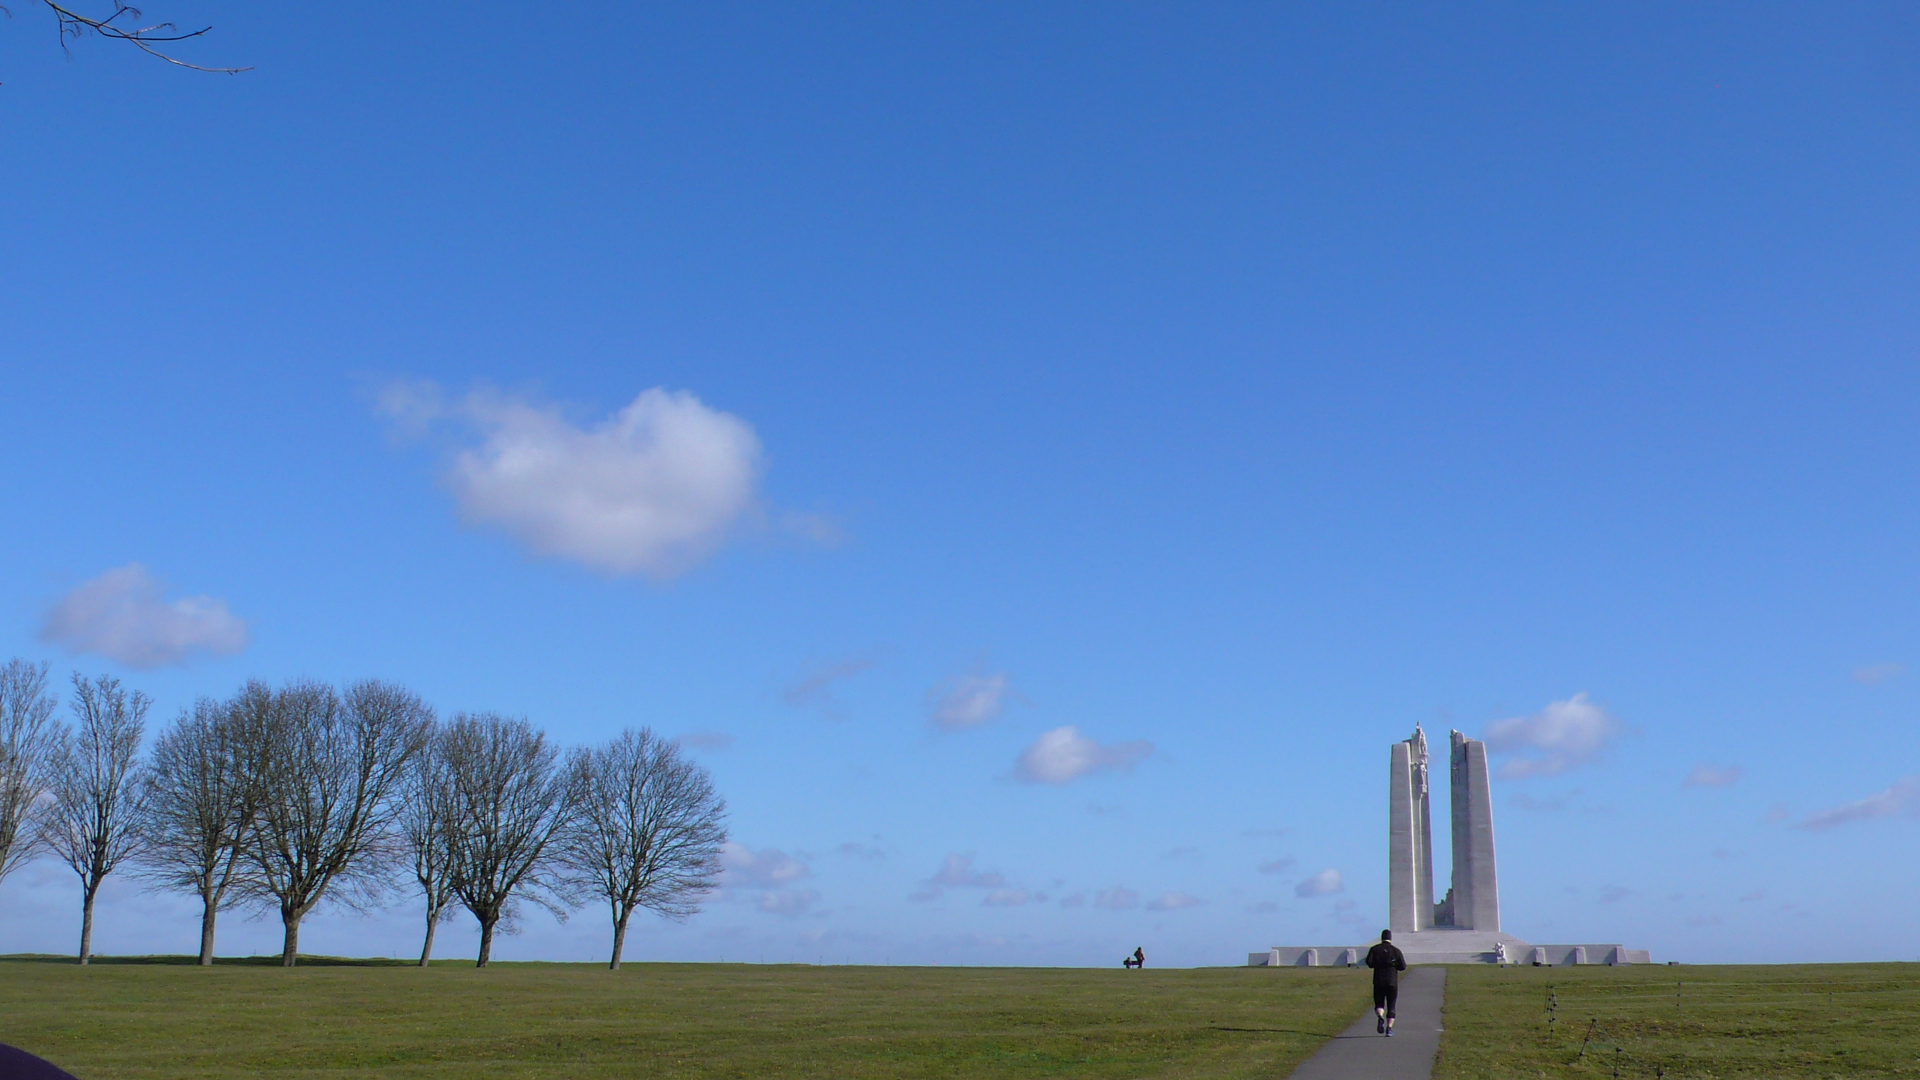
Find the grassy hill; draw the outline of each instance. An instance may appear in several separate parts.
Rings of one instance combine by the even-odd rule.
[[[692,1078],[1281,1077],[1367,1007],[1366,974],[1342,971],[1030,969],[630,964],[616,974],[596,965],[498,964],[485,971],[454,961],[424,970],[394,962],[304,961],[296,970],[241,960],[204,969],[176,960],[99,960],[84,969],[65,959],[0,959],[0,1040],[45,1056],[85,1080],[136,1078],[502,1077],[520,1078],[679,1077]]]

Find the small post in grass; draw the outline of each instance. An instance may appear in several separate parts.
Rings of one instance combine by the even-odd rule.
[[[1576,1058],[1576,1062],[1584,1059],[1584,1055],[1588,1047],[1597,1024],[1597,1017],[1590,1019],[1590,1025],[1578,1054]]]

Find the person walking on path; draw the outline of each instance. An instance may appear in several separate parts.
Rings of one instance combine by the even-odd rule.
[[[1382,930],[1381,940],[1370,949],[1366,957],[1366,966],[1372,969],[1374,1005],[1377,1021],[1376,1032],[1391,1037],[1395,1017],[1400,973],[1406,970],[1406,962],[1403,954],[1391,941],[1391,930]]]

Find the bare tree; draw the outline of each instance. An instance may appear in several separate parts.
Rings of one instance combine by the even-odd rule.
[[[628,730],[604,746],[575,752],[574,765],[579,786],[574,821],[565,836],[560,857],[582,887],[609,900],[613,925],[612,970],[620,967],[629,920],[635,908],[645,908],[668,918],[683,919],[698,911],[700,900],[717,885],[720,849],[726,839],[724,802],[716,793],[707,770],[681,754],[677,746],[646,729]]]
[[[54,798],[44,832],[48,847],[80,876],[83,892],[83,918],[78,961],[84,965],[90,961],[94,906],[102,882],[124,860],[138,854],[143,838],[140,828],[149,783],[138,757],[145,715],[152,703],[143,692],[126,692],[117,679],[104,675],[92,680],[73,675],[77,729],[60,745],[52,788]]]
[[[548,850],[568,821],[572,785],[570,772],[560,767],[558,749],[526,721],[492,714],[458,715],[450,722],[439,741],[451,776],[450,847],[453,892],[480,923],[481,933],[477,967],[488,966],[496,927],[511,928],[520,898],[536,902],[563,918],[562,881],[552,873]]]
[[[148,806],[142,874],[162,888],[193,893],[203,902],[199,964],[213,964],[216,914],[239,898],[236,887],[250,867],[244,857],[246,841],[252,829],[260,791],[255,765],[260,747],[260,735],[274,696],[267,686],[254,681],[230,701],[200,700],[156,740],[151,759],[152,791]]]
[[[453,795],[452,778],[441,742],[442,734],[436,727],[411,765],[404,790],[398,828],[412,862],[414,876],[424,895],[426,923],[420,966],[429,966],[437,926],[451,916],[453,899],[450,822]]]
[[[122,41],[166,62],[194,70],[213,73],[240,74],[253,68],[205,67],[182,60],[155,47],[199,37],[209,32],[211,27],[184,32],[171,22],[142,25],[143,13],[119,0],[112,0],[113,12],[99,17],[82,14],[75,7],[52,0],[39,0],[55,15],[62,46],[92,33],[108,39]],[[0,12],[10,14],[3,6]]]
[[[61,743],[61,726],[53,717],[56,699],[46,691],[47,667],[15,659],[0,669],[0,880],[35,853],[39,845],[38,824],[39,802],[51,783],[55,754]]]
[[[299,922],[326,897],[353,905],[376,893],[395,853],[392,829],[406,768],[423,746],[432,713],[417,696],[393,684],[369,681],[352,685],[343,696],[324,684],[297,681],[273,693],[267,709],[259,758],[260,798],[247,848],[257,876],[248,884],[255,897],[277,908],[284,924],[283,966],[297,963]]]

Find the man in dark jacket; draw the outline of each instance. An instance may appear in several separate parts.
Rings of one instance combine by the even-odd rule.
[[[1374,1002],[1377,1019],[1376,1031],[1390,1037],[1395,1016],[1399,973],[1406,969],[1406,961],[1400,950],[1391,943],[1391,930],[1383,930],[1380,941],[1369,950],[1365,963],[1372,970]]]

